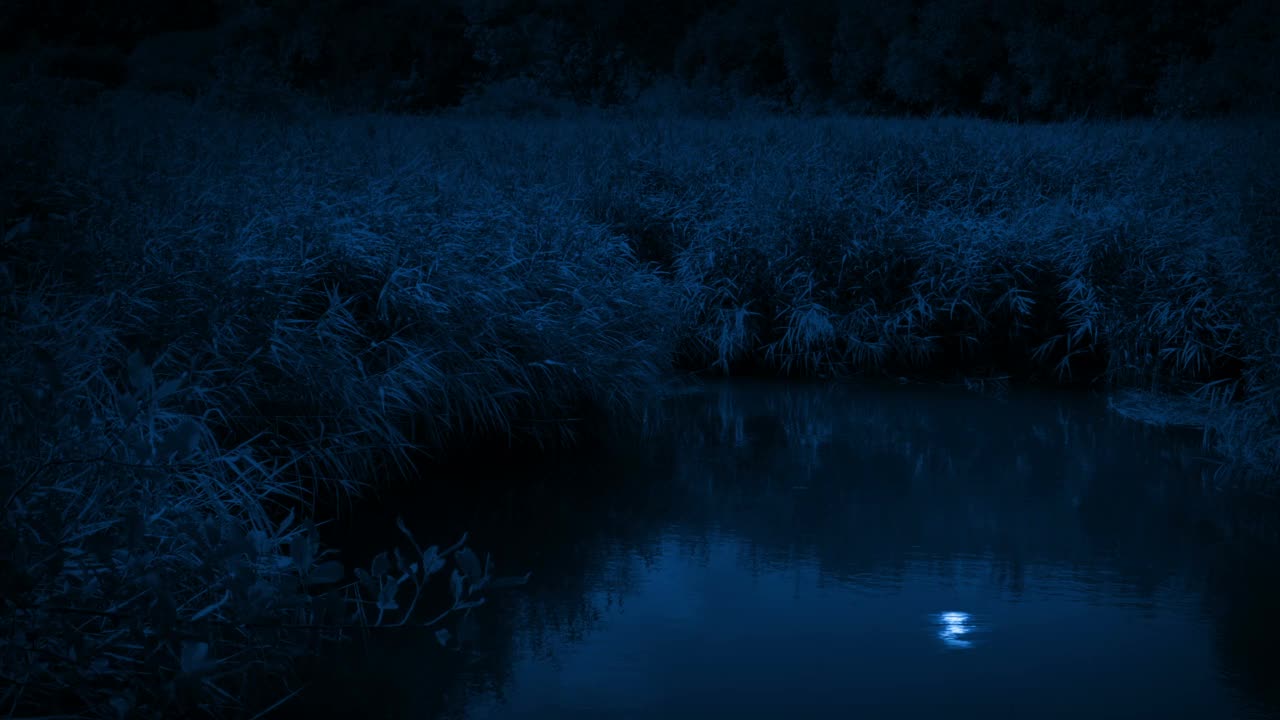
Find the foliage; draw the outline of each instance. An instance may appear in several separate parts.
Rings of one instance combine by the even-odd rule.
[[[771,0],[677,2],[673,0],[449,0],[425,3],[399,0],[260,3],[252,0],[203,1],[187,15],[154,0],[141,0],[126,14],[96,6],[71,11],[65,3],[13,3],[0,14],[0,36],[40,57],[42,47],[61,57],[54,72],[117,76],[120,63],[109,54],[130,53],[129,72],[135,86],[197,94],[212,80],[211,68],[223,55],[252,57],[237,80],[253,80],[252,66],[262,66],[292,89],[347,109],[427,113],[489,95],[505,96],[526,81],[552,99],[596,108],[627,104],[652,84],[677,80],[697,92],[754,99],[791,112],[959,113],[1019,121],[1081,117],[1192,116],[1280,110],[1274,69],[1280,38],[1268,0],[1107,3],[1095,0],[1028,3],[939,0],[888,3],[863,0],[820,0],[800,4]],[[87,52],[109,60],[98,67],[85,63]]]
[[[1213,405],[1206,436],[1226,457],[1264,476],[1280,468],[1280,330],[1277,326],[1276,142],[1250,122],[1132,122],[1015,126],[975,120],[804,119],[737,114],[721,118],[584,117],[514,122],[491,118],[310,115],[289,124],[172,99],[116,92],[79,108],[26,92],[1,105],[0,189],[3,382],[3,584],[6,711],[65,706],[104,716],[234,712],[234,702],[292,688],[254,687],[345,624],[398,625],[420,612],[464,611],[495,583],[473,551],[421,548],[412,537],[350,581],[299,514],[382,479],[411,477],[413,458],[465,441],[560,443],[591,429],[592,418],[635,418],[652,388],[675,369],[833,376],[854,373],[994,376],[1198,394]],[[428,609],[416,598],[436,575],[452,600]]]
[[[384,553],[349,580],[344,566],[322,547],[313,521],[296,522],[294,510],[275,521],[277,507],[297,504],[299,490],[249,442],[230,448],[219,448],[212,414],[196,411],[217,396],[216,373],[194,364],[181,374],[164,373],[168,362],[149,363],[135,350],[122,363],[109,362],[118,341],[101,319],[112,303],[80,299],[79,311],[49,315],[68,298],[17,294],[9,287],[9,299],[19,318],[7,328],[31,344],[5,348],[14,358],[4,392],[21,400],[4,417],[6,461],[0,575],[8,631],[0,640],[0,656],[9,688],[0,698],[9,715],[56,711],[96,717],[226,716],[256,709],[251,704],[290,687],[262,682],[257,666],[279,673],[323,643],[341,639],[346,628],[381,628],[424,624],[415,612],[428,579],[454,558],[450,605],[427,627],[484,602],[480,591],[513,583],[492,577],[489,562],[480,567],[464,539],[447,550],[421,549],[401,522],[414,552],[394,551],[394,566]]]

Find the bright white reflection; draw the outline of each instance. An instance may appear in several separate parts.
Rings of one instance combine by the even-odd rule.
[[[964,637],[974,631],[970,615],[964,612],[949,611],[940,613],[934,616],[936,622],[939,627],[938,636],[946,646],[957,648],[968,648],[972,646],[972,642]]]

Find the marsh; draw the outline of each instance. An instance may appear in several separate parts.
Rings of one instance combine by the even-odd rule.
[[[667,402],[653,430],[539,464],[519,464],[530,482],[497,498],[479,470],[451,484],[473,489],[417,506],[402,496],[382,510],[441,530],[468,524],[507,567],[533,570],[530,586],[474,611],[472,631],[458,650],[442,650],[431,634],[375,636],[357,653],[341,655],[338,678],[318,682],[301,701],[382,717],[534,718],[779,717],[989,718],[1271,717],[1280,710],[1272,610],[1280,600],[1276,508],[1215,489],[1196,434],[1142,425],[1109,412],[1103,396],[1015,387],[995,395],[951,387],[870,383],[738,382],[713,383]],[[373,511],[338,531],[336,545],[376,549],[395,541]]]
[[[1021,678],[1094,714],[1136,712],[1137,701],[1207,713],[1268,712],[1270,554],[1249,544],[1271,532],[1280,466],[1280,257],[1275,240],[1280,148],[1268,115],[1083,116],[1083,105],[1037,119],[933,113],[801,112],[742,103],[717,109],[585,106],[556,116],[520,117],[465,106],[421,116],[319,96],[249,62],[192,97],[59,83],[19,61],[0,101],[0,354],[9,361],[0,380],[0,596],[5,597],[0,706],[19,715],[242,717],[289,709],[301,687],[353,694],[355,713],[572,713],[781,712],[785,701],[813,715],[870,706],[910,716],[945,694],[973,712],[1036,711]],[[1182,438],[1049,397],[1015,406],[1014,385],[1148,394],[1186,404],[1205,435]],[[656,389],[688,376],[789,379],[794,389],[728,389],[688,394],[661,413],[648,406]],[[302,670],[329,640],[367,634],[337,678]],[[851,378],[890,378],[895,396],[869,391],[833,400]],[[1226,499],[1243,488],[1256,494],[1238,510]],[[532,571],[528,587],[491,591]],[[911,382],[955,381],[974,393]]]

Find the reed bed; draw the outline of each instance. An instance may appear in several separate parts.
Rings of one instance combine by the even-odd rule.
[[[4,103],[0,347],[5,355],[2,592],[9,621],[0,644],[4,709],[18,716],[49,709],[91,717],[249,714],[246,698],[287,697],[292,686],[257,687],[260,670],[289,667],[327,628],[404,623],[423,586],[449,560],[454,567],[437,610],[464,611],[498,581],[466,546],[407,549],[353,576],[317,543],[313,524],[292,519],[357,495],[386,477],[432,482],[413,462],[465,442],[567,443],[603,420],[626,421],[673,372],[992,377],[1137,390],[1198,401],[1208,444],[1252,479],[1280,477],[1280,243],[1277,239],[1278,139],[1257,121],[1084,123],[1020,126],[953,118],[918,120],[744,116],[717,119],[604,115],[539,120],[331,115],[258,116],[190,102],[117,93],[86,107],[13,96]],[[1158,421],[1160,405],[1129,403]]]

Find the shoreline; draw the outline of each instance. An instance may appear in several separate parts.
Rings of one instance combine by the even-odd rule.
[[[331,563],[308,520],[282,517],[318,498],[347,503],[375,479],[402,476],[406,458],[474,440],[524,437],[534,447],[567,443],[573,416],[590,432],[637,415],[651,390],[682,370],[724,375],[943,377],[996,393],[1009,377],[1065,386],[1199,390],[1200,416],[1217,450],[1262,474],[1280,466],[1276,396],[1279,291],[1264,196],[1277,187],[1278,145],[1233,122],[1075,123],[1022,127],[980,121],[823,118],[487,120],[318,116],[296,125],[123,93],[82,109],[22,101],[8,113],[0,286],[10,412],[5,447],[16,481],[5,489],[4,581],[17,625],[80,630],[87,648],[50,647],[70,660],[55,675],[25,664],[26,683],[101,709],[129,688],[139,717],[207,703],[234,714],[229,700],[200,696],[203,681],[238,642],[285,668],[293,641],[281,643],[279,627],[322,627],[334,617],[377,625],[410,606],[391,567],[368,568],[368,582]],[[493,579],[464,555],[465,543],[414,570],[457,571],[466,584],[451,606],[462,613]],[[1187,423],[1195,408],[1118,391],[1116,412]],[[93,663],[105,653],[148,655],[170,683],[158,689],[128,665]],[[251,696],[252,673],[221,670],[238,687]],[[410,528],[423,546],[456,542]],[[76,607],[96,620],[43,610]],[[237,632],[266,624],[246,642]]]

